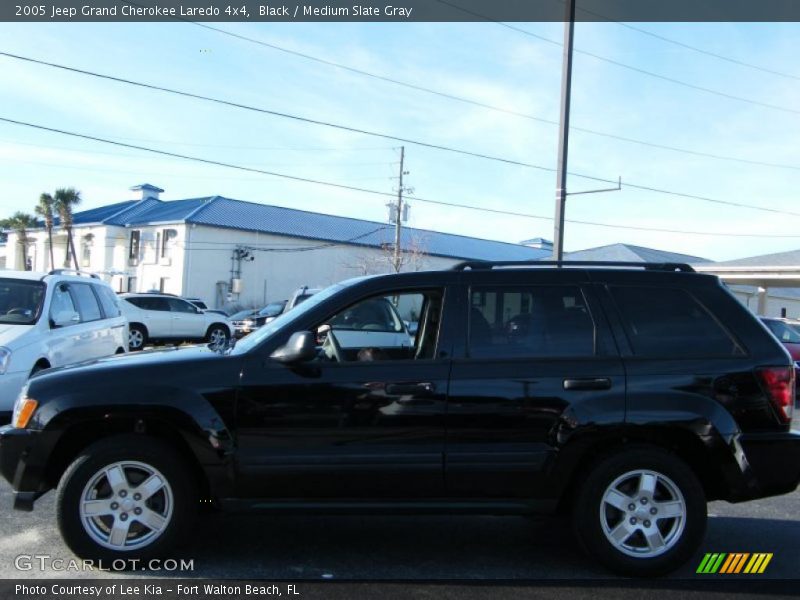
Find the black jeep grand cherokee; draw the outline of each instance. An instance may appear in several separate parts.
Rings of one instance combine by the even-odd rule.
[[[450,271],[410,273],[353,280],[330,287],[221,354],[203,347],[147,352],[46,372],[33,378],[16,404],[13,424],[0,430],[0,468],[16,492],[15,508],[30,510],[36,497],[57,487],[58,524],[66,542],[79,556],[106,559],[160,556],[189,531],[199,503],[307,511],[462,512],[498,514],[569,511],[579,543],[594,557],[615,571],[638,575],[664,574],[689,559],[704,537],[707,500],[743,501],[793,491],[800,481],[800,434],[790,432],[794,398],[794,365],[781,345],[714,277],[695,273],[686,265],[466,263]],[[412,339],[397,315],[420,322]],[[379,310],[389,300],[397,310]]]

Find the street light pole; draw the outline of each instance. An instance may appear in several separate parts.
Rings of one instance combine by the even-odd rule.
[[[554,225],[553,258],[559,261],[563,260],[563,242],[567,193],[567,176],[569,125],[571,92],[575,0],[566,0],[566,10],[562,65],[562,73],[559,138],[556,201]]]

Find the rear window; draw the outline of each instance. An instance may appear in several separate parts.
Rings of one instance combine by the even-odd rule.
[[[673,288],[625,286],[609,288],[619,308],[634,355],[646,357],[695,358],[740,356],[744,354],[741,347],[702,304],[685,290]]]
[[[164,298],[156,297],[132,297],[130,298],[126,298],[127,301],[141,309],[145,310],[166,311],[170,310],[169,304],[167,302]]]

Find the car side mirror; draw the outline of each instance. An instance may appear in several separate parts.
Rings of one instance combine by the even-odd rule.
[[[292,363],[309,361],[315,358],[317,354],[315,335],[309,331],[301,331],[292,334],[287,343],[277,349],[271,354],[271,358],[282,363]]]
[[[52,319],[52,323],[54,327],[62,327],[81,322],[80,321],[80,317],[77,312],[68,310],[62,310],[55,314]]]

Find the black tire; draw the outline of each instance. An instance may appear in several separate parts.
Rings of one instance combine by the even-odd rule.
[[[148,340],[148,334],[147,330],[143,325],[137,324],[131,324],[129,327],[129,338],[128,343],[130,351],[142,351]]]
[[[224,325],[216,323],[209,327],[206,334],[205,341],[210,344],[218,343],[221,346],[227,345],[230,339],[230,330]]]
[[[190,534],[198,506],[197,487],[185,462],[171,446],[155,438],[142,435],[121,435],[102,440],[84,449],[62,476],[57,490],[56,505],[58,526],[65,542],[76,555],[82,558],[102,561],[104,567],[112,564],[117,568],[115,561],[144,561],[158,557],[164,557],[175,544]],[[131,489],[123,495],[122,491],[115,494],[108,485],[101,500],[110,503],[116,500],[117,507],[114,512],[92,520],[81,515],[81,506],[86,491],[104,469],[118,463],[125,463],[126,481],[124,485]],[[145,527],[133,513],[138,509],[123,505],[124,497],[129,502],[136,497],[137,484],[131,481],[139,464],[148,467],[165,480],[166,484],[148,500],[141,500],[138,505],[164,515],[168,514],[159,532]],[[124,547],[110,548],[97,541],[98,534],[90,534],[90,529],[103,528],[110,534],[112,525],[121,524],[124,518],[131,530],[123,540]],[[140,545],[132,545],[139,535]],[[107,477],[101,487],[111,481]],[[146,471],[140,476],[147,477]]]
[[[630,576],[659,576],[673,571],[690,559],[701,543],[705,534],[707,511],[705,493],[693,471],[675,455],[663,449],[647,446],[635,446],[600,459],[588,473],[578,490],[573,511],[573,528],[580,544],[590,556],[617,573]],[[641,471],[657,474],[654,494],[636,491],[646,477],[648,483],[654,480],[651,475],[639,475]],[[663,516],[669,509],[682,508],[683,517],[658,517],[658,510]],[[619,532],[620,541],[616,547],[605,532]],[[606,503],[603,499],[607,491],[613,489],[622,491],[624,495],[611,495]],[[611,507],[611,501],[622,505],[622,509]],[[646,540],[645,532],[649,533],[654,542]],[[671,507],[664,505],[665,501],[671,501]],[[665,544],[659,550],[659,543]]]

